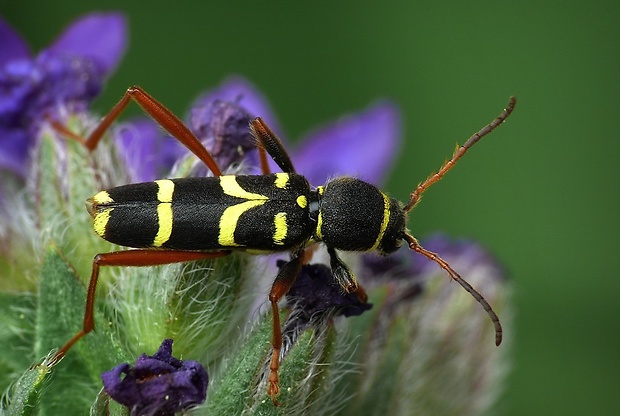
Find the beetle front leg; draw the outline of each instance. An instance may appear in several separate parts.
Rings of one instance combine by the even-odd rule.
[[[337,254],[336,250],[328,246],[327,250],[330,257],[330,266],[332,270],[332,274],[337,282],[346,293],[352,293],[356,295],[361,303],[366,303],[368,299],[365,289],[358,283],[354,274],[346,264],[340,258]]]

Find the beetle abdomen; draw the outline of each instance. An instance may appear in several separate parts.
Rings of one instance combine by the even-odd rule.
[[[310,222],[307,204],[309,186],[304,177],[283,173],[269,175],[226,176],[203,178],[168,179],[145,183],[126,185],[103,191],[88,200],[88,210],[94,218],[95,231],[104,239],[120,245],[138,248],[158,247],[182,250],[214,250],[224,248],[250,249],[270,251],[282,251],[299,244],[308,239],[313,229]]]

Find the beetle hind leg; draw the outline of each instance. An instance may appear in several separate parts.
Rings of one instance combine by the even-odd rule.
[[[101,266],[123,266],[127,267],[148,266],[152,266],[186,262],[221,257],[231,253],[227,251],[201,252],[196,251],[166,250],[138,249],[97,254],[94,258],[91,277],[89,282],[82,329],[78,332],[57,351],[53,359],[54,362],[58,362],[76,342],[93,330],[95,326],[94,317],[95,294],[99,276],[99,271]]]

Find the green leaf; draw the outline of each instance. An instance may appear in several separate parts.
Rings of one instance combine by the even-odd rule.
[[[105,392],[106,391],[101,390],[98,395],[90,411],[90,416],[129,416],[129,411],[127,407],[119,404],[112,400],[110,398]]]
[[[62,414],[83,414],[89,408],[101,386],[100,374],[126,359],[120,352],[109,328],[103,324],[105,321],[102,313],[95,313],[95,319],[98,330],[88,334],[75,345],[55,368],[53,381],[45,391],[41,404],[42,413],[51,415]],[[49,247],[41,272],[36,332],[36,355],[41,356],[62,346],[79,330],[83,320],[86,292],[71,266],[65,261],[56,247]]]
[[[313,329],[308,329],[301,334],[288,353],[281,362],[279,375],[280,379],[280,393],[277,399],[281,406],[275,407],[271,400],[264,400],[257,408],[257,413],[264,415],[298,414],[303,415],[306,410],[306,401],[309,391],[310,384],[308,379],[314,366],[313,359],[315,352],[316,336]]]
[[[51,224],[58,223],[59,219],[65,214],[63,207],[63,199],[60,190],[61,185],[58,173],[61,165],[59,158],[59,152],[54,134],[47,134],[42,136],[37,155],[39,161],[34,165],[37,167],[36,176],[36,190],[35,188],[37,207],[37,222],[49,227]]]
[[[49,361],[43,360],[42,362],[25,371],[19,379],[10,389],[7,396],[3,397],[1,410],[5,411],[7,416],[28,416],[37,414],[36,411],[41,392],[44,386],[44,382],[49,379],[50,370]]]
[[[92,221],[84,206],[84,201],[101,189],[97,179],[105,173],[100,172],[96,175],[93,166],[93,157],[82,144],[74,140],[61,137],[53,130],[44,130],[36,156],[35,198],[37,214],[37,222],[42,233],[42,243],[47,244],[52,240],[64,253],[70,253],[73,265],[79,276],[88,276],[93,255],[99,252],[109,250],[109,244],[96,236],[92,229]],[[71,131],[80,131],[79,126],[71,119]]]
[[[359,402],[354,399],[367,380],[367,368],[362,367],[366,356],[372,355],[370,348],[377,343],[375,328],[381,324],[381,311],[390,292],[387,287],[377,287],[368,293],[370,302],[374,307],[359,316],[346,318],[347,330],[337,340],[339,353],[346,362],[346,367],[341,369],[341,373],[337,375],[335,386],[330,399],[341,405],[345,402],[352,399],[356,402],[347,404],[341,414],[355,414],[347,412],[352,408],[357,408],[355,403]]]
[[[367,367],[365,377],[372,378],[373,383],[368,391],[372,393],[364,395],[349,405],[349,414],[364,415],[393,414],[391,408],[400,395],[399,387],[403,387],[399,370],[403,365],[403,357],[410,346],[408,342],[408,321],[401,318],[396,318],[390,323],[386,337],[385,344],[381,350],[381,356],[374,357],[377,361],[374,367],[374,375]]]
[[[220,374],[213,377],[214,382],[210,386],[207,392],[207,405],[205,414],[219,415],[224,414],[240,414],[253,405],[256,400],[269,400],[265,394],[260,397],[256,397],[256,389],[262,369],[271,352],[271,346],[270,342],[272,326],[270,317],[266,315],[241,346],[232,351],[228,357],[232,357]]]
[[[238,328],[247,320],[247,315],[251,302],[247,301],[247,293],[253,282],[244,273],[249,255],[235,253],[222,258],[156,267],[129,267],[116,269],[122,278],[118,279],[114,294],[109,301],[122,322],[128,345],[136,356],[143,352],[157,349],[164,338],[175,339],[175,351],[179,356],[198,361],[210,367],[230,351],[230,343],[240,336]],[[102,277],[108,276],[109,272],[107,267],[102,272]]]
[[[36,313],[36,296],[29,293],[0,293],[0,345],[11,346],[4,350],[0,357],[0,391],[4,391],[8,387],[12,380],[15,380],[24,369],[29,367],[34,360],[33,348],[34,330],[34,325]]]
[[[314,364],[313,375],[306,400],[308,407],[311,411],[305,412],[311,414],[328,414],[332,413],[332,408],[324,398],[330,396],[334,391],[335,381],[340,377],[343,370],[343,362],[336,362],[335,358],[338,352],[337,350],[338,344],[337,342],[338,334],[332,322],[329,322],[326,329],[321,333],[316,347],[318,356]],[[334,402],[336,408],[339,404],[337,398]],[[336,319],[346,319],[344,317]]]
[[[238,328],[247,320],[247,314],[251,303],[246,300],[247,286],[254,282],[244,274],[250,257],[246,254],[234,253],[226,257],[209,261],[190,263],[184,266],[181,277],[176,279],[175,290],[170,302],[171,316],[169,337],[173,338],[179,346],[178,353],[196,360],[204,361],[208,365],[219,359],[230,350],[230,341],[239,336]]]

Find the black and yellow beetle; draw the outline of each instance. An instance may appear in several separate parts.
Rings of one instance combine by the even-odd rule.
[[[278,138],[260,118],[253,119],[249,127],[257,141],[263,175],[223,175],[208,151],[180,120],[141,88],[132,86],[84,142],[85,146],[92,152],[106,130],[133,98],[156,121],[205,163],[215,176],[159,180],[152,182],[125,185],[99,192],[87,201],[87,209],[93,218],[95,232],[108,241],[135,249],[95,255],[88,291],[83,328],[57,352],[56,359],[64,356],[74,343],[94,328],[94,297],[100,266],[148,266],[184,262],[224,256],[235,250],[261,254],[288,251],[292,254],[290,259],[280,270],[272,286],[269,297],[273,313],[272,353],[269,378],[269,394],[275,403],[279,390],[278,371],[282,341],[278,309],[278,303],[291,287],[305,262],[304,249],[315,243],[323,243],[328,251],[333,275],[344,291],[356,294],[362,302],[366,302],[366,294],[348,267],[338,256],[337,251],[375,251],[387,255],[394,252],[405,242],[413,250],[436,262],[483,306],[495,326],[497,346],[502,341],[502,329],[498,317],[485,299],[436,254],[424,249],[406,228],[407,216],[426,189],[441,178],[471,146],[502,123],[511,113],[517,101],[512,97],[507,107],[497,118],[467,140],[439,170],[416,188],[405,205],[368,183],[350,176],[331,180],[313,190],[305,177],[296,173],[293,164]],[[266,154],[270,155],[283,172],[270,174]]]

